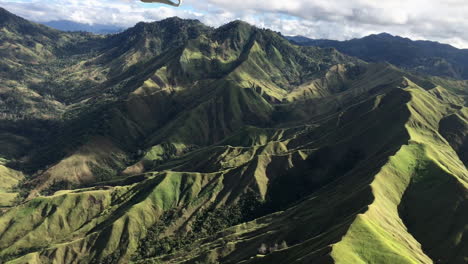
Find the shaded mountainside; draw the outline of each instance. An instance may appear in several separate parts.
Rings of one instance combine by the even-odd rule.
[[[26,71],[21,78],[5,73],[0,83],[0,197],[0,262],[11,263],[382,263],[439,263],[462,264],[467,262],[468,180],[466,145],[468,132],[465,82],[408,73],[389,64],[364,62],[329,48],[295,46],[273,31],[259,29],[237,20],[218,28],[210,28],[197,21],[172,18],[152,23],[141,23],[121,33],[105,37],[79,33],[64,33],[30,23],[2,10],[1,29],[10,33],[3,36],[1,49],[9,67],[20,67]],[[49,55],[19,47],[18,54],[34,53],[36,60],[12,54],[8,49],[13,45],[22,46],[24,40],[42,44]],[[14,29],[17,24],[36,33]],[[37,27],[49,33],[38,36]],[[52,37],[59,41],[47,42]]]
[[[393,36],[386,33],[372,35],[362,38],[345,41],[325,40],[316,40],[303,37],[286,37],[295,43],[306,46],[329,47],[333,47],[346,54],[371,62],[388,62],[402,68],[431,75],[442,76],[458,79],[468,79],[468,50],[464,49],[458,49],[450,45],[429,41],[415,41],[397,36]]]

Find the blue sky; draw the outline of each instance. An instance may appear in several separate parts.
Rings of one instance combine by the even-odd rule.
[[[260,27],[270,28],[286,35],[301,35],[313,38],[323,38],[343,40],[383,32],[415,39],[425,39],[448,43],[461,48],[468,48],[468,1],[454,0],[388,0],[384,1],[370,0],[219,0],[184,0],[184,4],[178,8],[165,5],[142,3],[136,0],[0,0],[0,6],[14,13],[31,20],[44,22],[54,20],[70,20],[83,23],[111,24],[123,27],[129,27],[140,21],[149,22],[175,16],[198,19],[206,24],[216,27],[236,19],[240,19]]]

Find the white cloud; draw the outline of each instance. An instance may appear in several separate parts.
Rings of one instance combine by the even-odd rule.
[[[31,20],[42,21],[65,19],[86,23],[112,24],[122,26],[131,26],[140,21],[152,21],[174,16],[185,18],[196,18],[211,26],[218,26],[235,19],[241,19],[261,27],[266,27],[281,32],[286,35],[302,35],[314,38],[328,38],[341,40],[356,37],[360,37],[373,33],[386,32],[416,39],[426,39],[449,43],[456,46],[468,48],[468,17],[465,13],[468,9],[468,1],[452,0],[396,0],[386,1],[364,0],[343,0],[339,1],[321,0],[244,0],[240,1],[228,0],[185,0],[183,8],[176,8],[154,4],[143,4],[136,0],[19,0],[15,1],[0,0],[0,5],[15,13]]]

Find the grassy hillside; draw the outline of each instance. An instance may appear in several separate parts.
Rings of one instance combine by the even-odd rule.
[[[24,176],[21,172],[13,170],[9,168],[2,165],[5,161],[0,158],[0,210],[3,210],[3,207],[9,207],[15,204],[19,189],[17,188],[20,183],[24,178]]]
[[[0,99],[6,102],[0,110],[0,199],[0,263],[344,263],[440,263],[461,264],[468,262],[466,234],[468,186],[466,143],[468,113],[466,109],[467,82],[413,74],[384,63],[367,63],[340,53],[334,49],[294,46],[276,33],[236,21],[217,28],[206,27],[197,21],[174,18],[152,23],[140,23],[127,31],[110,36],[64,33],[31,23],[1,10],[0,29],[10,31],[7,41],[21,46],[24,40],[41,42],[48,54],[31,51],[37,58],[12,56],[10,51],[0,47],[7,64],[28,69],[21,79],[7,73],[0,83]]]

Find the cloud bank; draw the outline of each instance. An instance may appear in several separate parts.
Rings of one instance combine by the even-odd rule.
[[[468,17],[465,13],[468,9],[468,1],[452,0],[393,0],[389,1],[359,0],[336,1],[324,0],[296,0],[292,1],[278,0],[244,0],[240,1],[226,0],[185,0],[183,8],[177,8],[156,4],[144,4],[135,0],[0,0],[0,6],[5,8],[12,12],[31,20],[44,22],[54,20],[71,20],[76,22],[92,24],[108,24],[126,27],[132,26],[140,21],[153,21],[175,16],[186,18],[194,18],[212,26],[218,26],[236,19],[240,19],[260,27],[270,28],[281,32],[285,35],[301,35],[313,38],[322,38],[343,40],[383,32],[408,37],[414,39],[425,39],[448,43],[461,48],[468,48]]]

